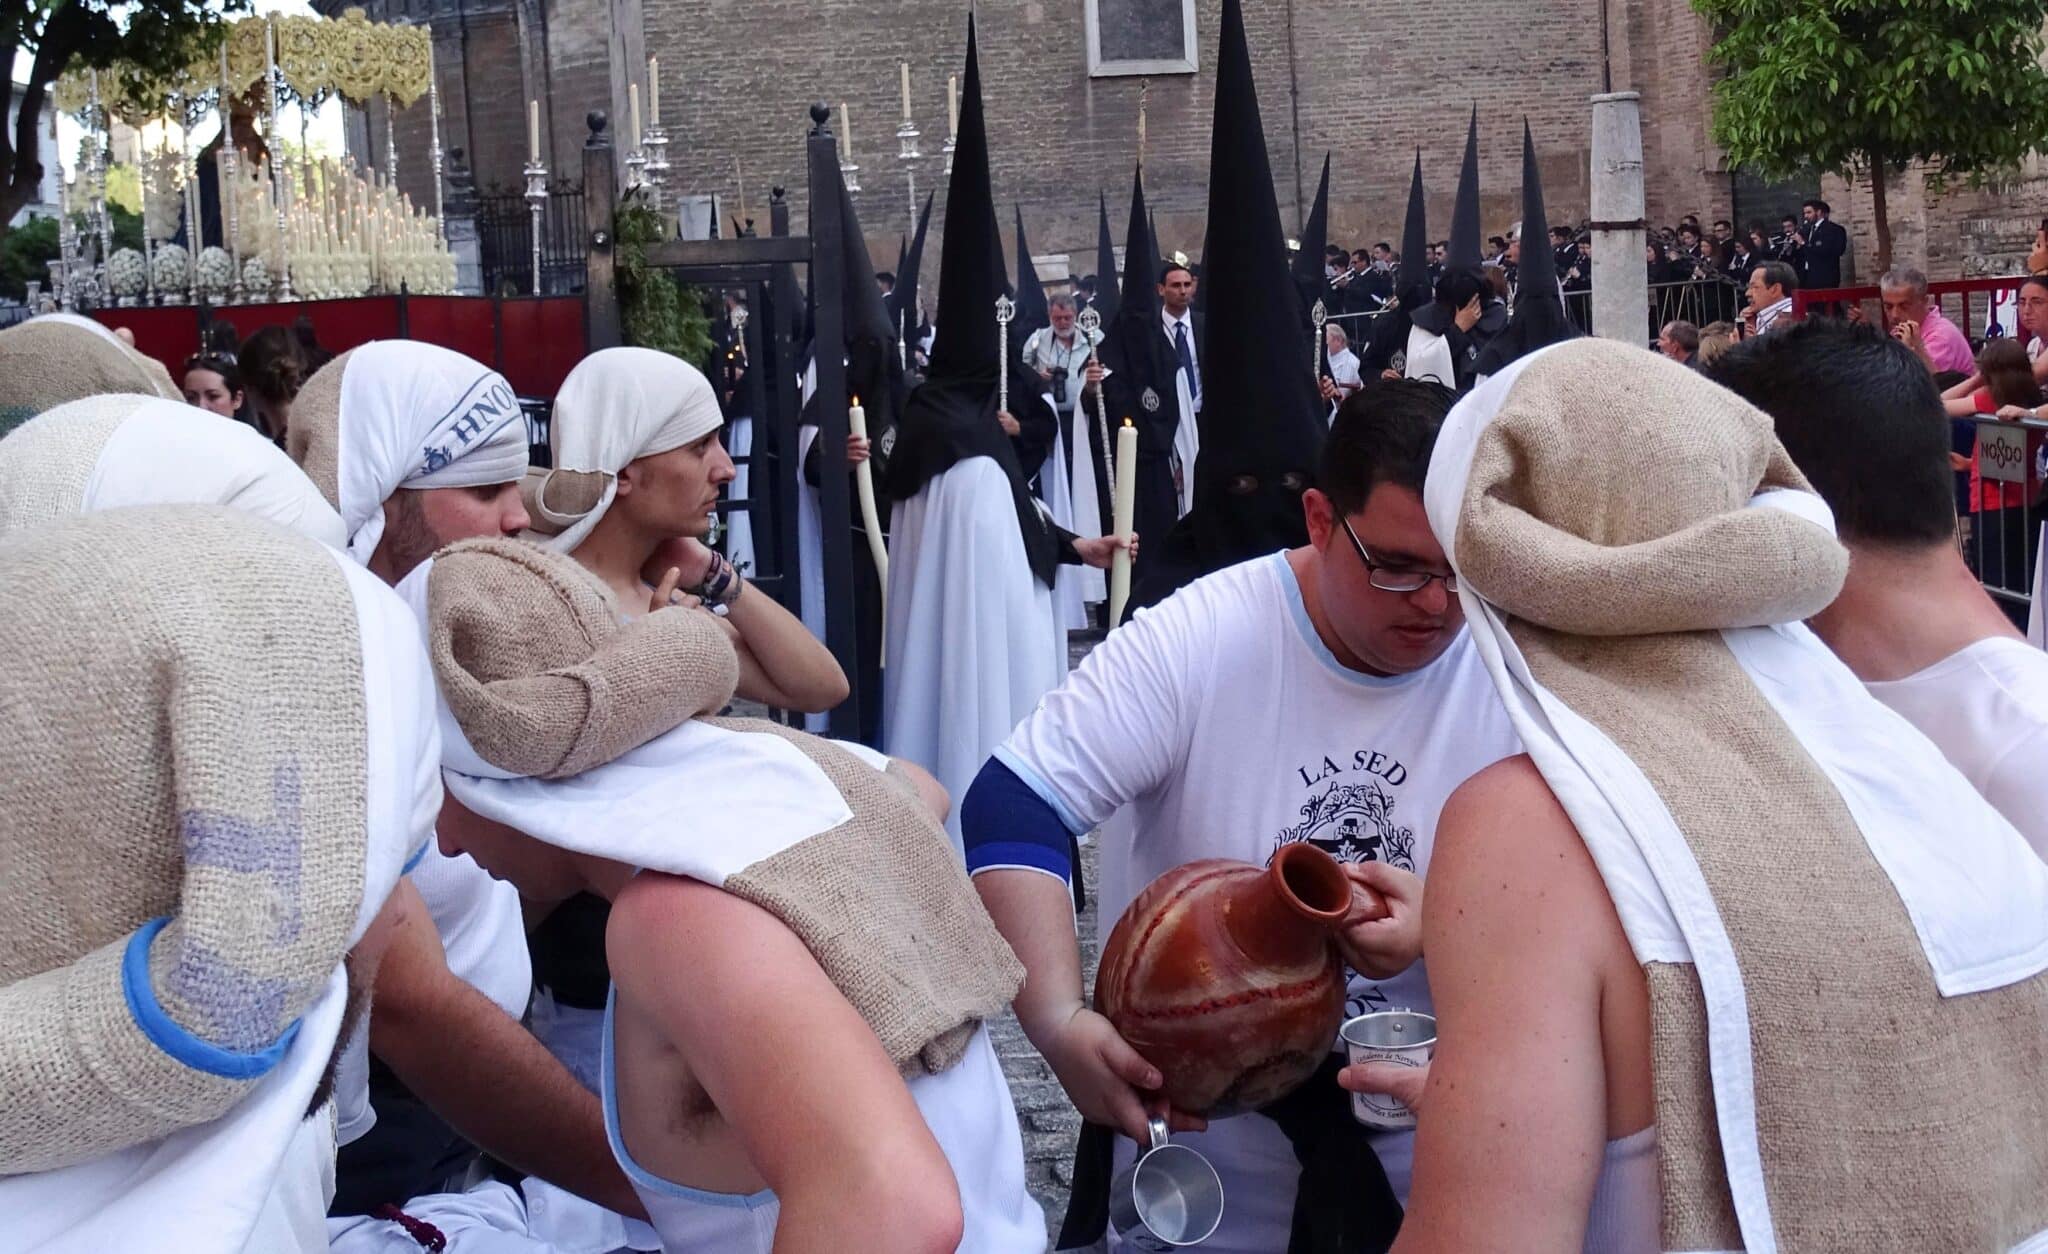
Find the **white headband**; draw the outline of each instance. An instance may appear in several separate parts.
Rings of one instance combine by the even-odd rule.
[[[608,478],[596,504],[583,513],[559,513],[546,509],[547,478],[542,479],[536,512],[544,529],[559,532],[544,542],[561,553],[574,550],[607,512],[616,495],[616,474],[632,461],[682,447],[719,429],[724,421],[714,390],[702,372],[672,355],[644,348],[627,347],[602,350],[584,359],[570,374],[558,392],[551,421],[551,443],[556,471],[604,474]]]

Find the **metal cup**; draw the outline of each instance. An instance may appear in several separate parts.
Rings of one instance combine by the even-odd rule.
[[[1198,1245],[1214,1233],[1223,1215],[1223,1191],[1219,1175],[1205,1157],[1191,1148],[1170,1143],[1167,1122],[1161,1117],[1148,1119],[1149,1148],[1111,1181],[1110,1218],[1122,1242],[1129,1248],[1157,1253]]]
[[[1436,1040],[1436,1022],[1432,1015],[1401,1009],[1363,1015],[1347,1021],[1340,1030],[1351,1064],[1378,1061],[1420,1068],[1432,1059]],[[1352,1093],[1353,1114],[1359,1123],[1374,1129],[1392,1131],[1413,1129],[1417,1122],[1414,1112],[1401,1102],[1387,1094]]]

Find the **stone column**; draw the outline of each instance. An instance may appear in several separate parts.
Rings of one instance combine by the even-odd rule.
[[[1592,95],[1591,179],[1592,257],[1592,322],[1595,335],[1642,345],[1647,342],[1649,297],[1645,253],[1645,195],[1639,93],[1629,91]]]

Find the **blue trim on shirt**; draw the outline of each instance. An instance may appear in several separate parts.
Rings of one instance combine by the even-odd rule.
[[[1428,669],[1391,676],[1375,676],[1349,668],[1339,661],[1320,637],[1308,615],[1299,582],[1284,552],[1270,559],[1279,565],[1278,575],[1282,583],[1289,611],[1299,636],[1310,651],[1325,668],[1337,676],[1364,687],[1392,687],[1404,684]]]
[[[615,1077],[614,1023],[616,989],[614,985],[608,991],[602,1031],[601,1066],[601,1099],[608,1143],[623,1172],[635,1187],[658,1196],[674,1197],[705,1205],[736,1209],[757,1210],[776,1203],[777,1197],[771,1188],[748,1194],[715,1193],[686,1186],[655,1175],[636,1162],[626,1149],[618,1122]]]
[[[1048,806],[1069,833],[1078,836],[1092,830],[1094,825],[1082,821],[1050,784],[1043,779],[1034,766],[1004,744],[997,747],[993,754],[993,760],[1000,763],[1018,777],[1030,791]]]
[[[155,938],[169,922],[168,916],[148,921],[129,937],[122,960],[121,979],[124,997],[129,1013],[145,1036],[163,1053],[193,1070],[236,1080],[256,1079],[271,1071],[288,1051],[301,1025],[296,1018],[272,1044],[257,1052],[245,1053],[227,1049],[194,1035],[167,1014],[157,1000],[149,974],[149,950]]]
[[[1065,848],[1063,839],[1062,848],[1055,850],[1041,843],[1029,841],[997,841],[977,846],[968,852],[967,869],[971,876],[985,870],[1002,869],[1031,869],[1045,872],[1067,882],[1071,875],[1071,862]]]
[[[424,859],[430,846],[437,840],[437,836],[431,834],[402,866],[400,875],[404,876],[414,871]]]

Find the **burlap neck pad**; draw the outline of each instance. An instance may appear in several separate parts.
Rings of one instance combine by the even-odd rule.
[[[494,539],[461,543],[436,556],[426,590],[429,650],[449,713],[471,752],[502,774],[565,780],[555,787],[517,779],[501,789],[495,813],[486,782],[450,773],[450,788],[477,812],[564,847],[713,883],[773,913],[801,938],[905,1073],[942,1070],[958,1059],[978,1021],[1000,1011],[1021,985],[1022,968],[986,915],[941,827],[906,783],[891,779],[830,742],[767,723],[719,719],[681,726],[701,709],[707,685],[687,668],[701,666],[698,636],[723,636],[701,611],[665,610],[622,625],[602,585],[569,558],[516,541]],[[784,838],[762,826],[776,822],[777,799],[764,798],[741,832],[702,832],[706,786],[743,790],[806,775],[827,793],[826,823],[809,822]],[[691,767],[688,743],[718,752],[717,767]],[[793,774],[779,757],[793,749],[807,765]],[[708,688],[730,695],[734,679],[722,672]],[[758,786],[747,780],[749,755],[761,764]],[[715,769],[715,781],[697,778],[692,770]]]
[[[162,365],[126,346],[105,328],[76,316],[47,314],[0,332],[0,437],[30,418],[66,402],[112,393],[137,393],[176,401],[182,397]]]
[[[261,517],[337,548],[346,541],[339,518],[304,474],[284,453],[248,426],[185,404],[139,394],[94,396],[61,405],[26,422],[0,444],[0,534],[82,512],[160,504],[218,504]]]
[[[302,1013],[324,990],[367,916],[366,692],[355,594],[332,553],[311,541],[220,508],[159,506],[59,520],[0,543],[0,650],[8,659],[0,704],[0,883],[9,899],[0,921],[0,1173],[39,1171],[94,1158],[218,1118],[291,1049]]]
[[[1795,623],[1833,600],[1847,563],[1811,509],[1755,508],[1752,497],[1804,488],[1762,414],[1661,357],[1599,341],[1577,341],[1525,359],[1460,404],[1440,440],[1427,495],[1432,520],[1456,567],[1474,633],[1530,751],[1612,884],[1617,848],[1655,877],[1671,940],[1648,948],[1630,926],[1650,988],[1665,1249],[1674,1250],[2008,1250],[2048,1228],[2048,985],[2030,935],[2012,943],[1970,934],[1988,919],[2048,918],[2039,865],[2007,858],[2010,833],[1920,735],[1871,701],[1824,648]],[[1870,806],[1885,790],[1940,797],[1946,812],[1909,837],[1945,862],[2010,869],[1937,908],[1880,860],[1887,817]],[[2003,975],[1959,974],[1945,964],[1966,943],[2009,955]],[[1800,692],[1824,694],[1803,710],[1785,703]]]

